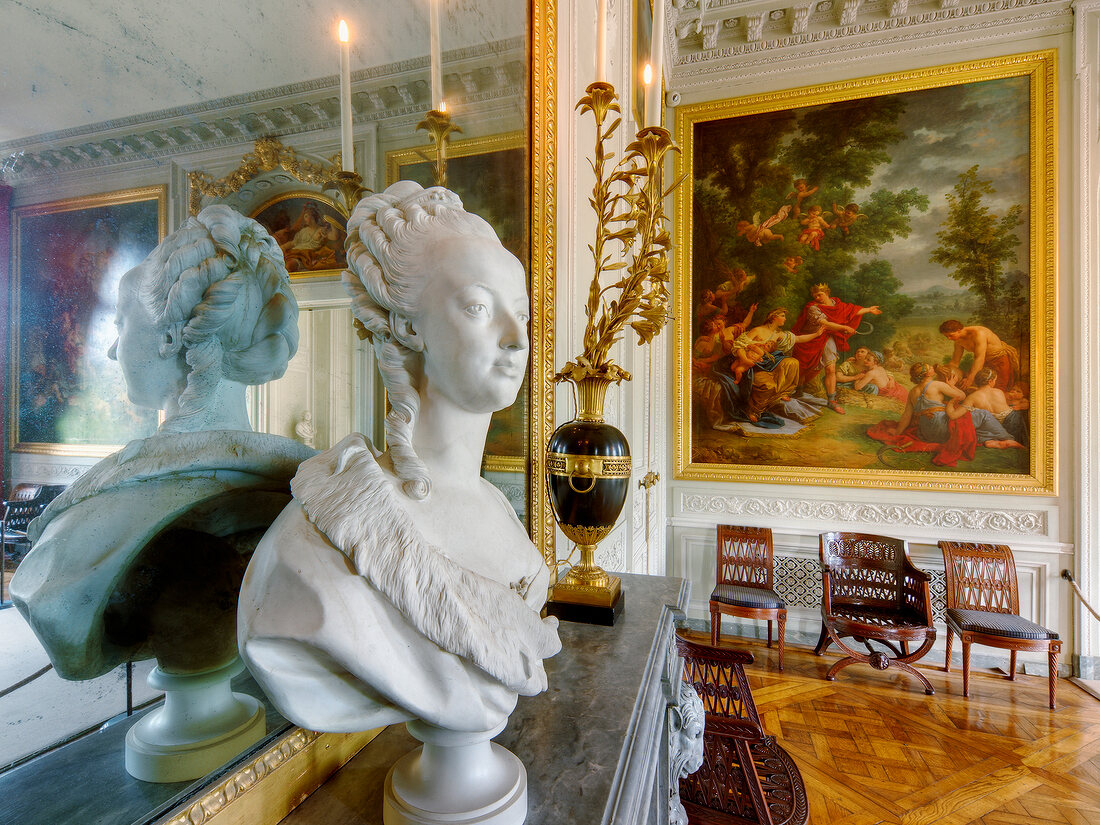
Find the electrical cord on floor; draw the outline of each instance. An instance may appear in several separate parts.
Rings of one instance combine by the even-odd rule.
[[[1062,578],[1069,581],[1074,592],[1088,611],[1100,622],[1100,615],[1089,603],[1075,581],[1071,573],[1068,569],[1063,569],[1061,575]]]
[[[53,668],[52,664],[47,664],[43,668],[31,675],[19,681],[0,691],[0,699],[20,688],[32,682],[48,672]]]

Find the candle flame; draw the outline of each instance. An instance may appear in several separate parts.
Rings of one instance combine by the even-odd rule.
[[[645,86],[649,86],[653,81],[653,70],[651,64],[645,63],[643,70],[643,82]]]
[[[349,43],[349,34],[348,27],[345,20],[341,19],[339,22],[338,33],[339,41],[342,43]]]
[[[447,110],[447,105],[445,101],[446,100],[444,100],[440,102],[440,106],[439,111],[444,114]]]

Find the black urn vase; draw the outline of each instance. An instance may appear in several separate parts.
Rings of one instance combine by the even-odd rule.
[[[564,534],[578,545],[581,557],[555,587],[550,601],[605,607],[614,607],[620,601],[621,585],[618,577],[610,575],[594,563],[595,546],[613,530],[628,494],[631,466],[629,445],[623,433],[603,420],[603,403],[610,379],[588,377],[576,382],[577,417],[556,428],[549,442],[546,461],[548,491],[556,521]]]

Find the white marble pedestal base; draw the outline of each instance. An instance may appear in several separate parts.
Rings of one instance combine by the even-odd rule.
[[[527,773],[521,761],[508,750],[490,740],[504,729],[506,720],[494,729],[477,732],[450,731],[414,719],[406,724],[410,734],[425,744],[396,761],[387,776],[384,791],[383,822],[390,825],[522,825],[527,816]]]
[[[224,666],[197,674],[171,674],[154,667],[149,677],[149,685],[165,692],[164,704],[141,719],[127,733],[125,747],[125,769],[135,779],[151,782],[178,782],[202,777],[262,738],[266,731],[265,708],[254,697],[232,692],[230,679],[243,670],[243,662],[238,658]]]

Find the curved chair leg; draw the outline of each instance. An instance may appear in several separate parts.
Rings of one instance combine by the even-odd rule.
[[[935,691],[928,679],[919,671],[908,663],[898,660],[894,660],[891,664],[907,672],[916,678],[924,685],[926,695],[934,695]]]
[[[1060,644],[1052,644],[1048,653],[1048,661],[1049,673],[1048,677],[1049,689],[1049,706],[1051,710],[1056,709],[1057,686],[1058,676],[1058,665],[1060,649]]]
[[[1016,677],[1017,663],[1017,650],[1010,650],[1010,665],[1008,679],[1014,681]]]
[[[785,627],[787,616],[787,610],[780,610],[777,615],[778,633],[779,671],[783,670],[785,642]]]
[[[951,668],[951,659],[953,643],[954,633],[951,627],[947,627],[946,647],[944,671],[950,674]]]
[[[826,680],[830,681],[834,681],[838,672],[847,667],[860,661],[859,659],[850,656],[836,662],[828,671],[825,677]]]
[[[962,643],[963,677],[963,697],[969,697],[970,656],[971,642],[964,637],[961,639]]]
[[[719,641],[721,616],[720,611],[712,608],[711,611],[711,642],[712,646],[717,646]]]
[[[814,654],[819,656],[823,654],[826,649],[832,641],[829,631],[823,620],[819,639],[814,649]]]

